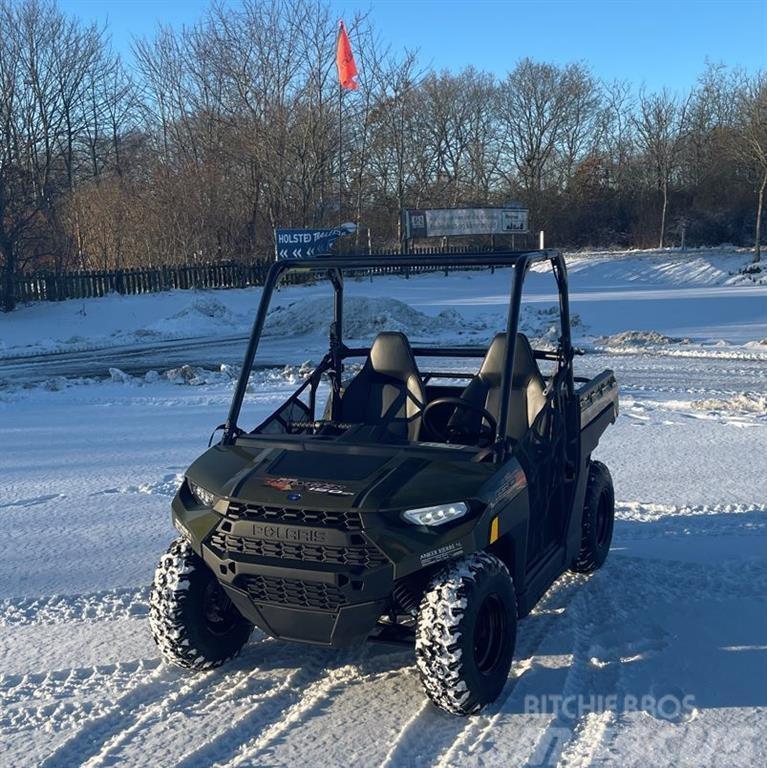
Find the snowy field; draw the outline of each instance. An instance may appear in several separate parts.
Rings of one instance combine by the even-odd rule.
[[[217,671],[191,675],[162,664],[149,634],[146,598],[156,559],[173,537],[168,505],[186,467],[205,448],[212,429],[223,421],[260,291],[190,292],[29,305],[0,320],[0,766],[499,766],[767,766],[767,285],[738,274],[749,254],[723,251],[578,254],[569,259],[575,339],[589,354],[575,360],[579,374],[614,368],[621,384],[621,417],[606,433],[596,455],[612,470],[618,504],[613,550],[604,568],[592,576],[565,575],[520,625],[513,671],[498,702],[468,720],[447,716],[425,702],[411,652],[371,645],[340,651],[276,642],[256,632],[239,659]],[[485,341],[502,325],[509,280],[506,271],[349,281],[348,338],[369,338],[382,328],[401,328],[414,340],[439,338],[446,343]],[[272,410],[300,381],[302,362],[320,360],[328,291],[318,285],[281,290],[243,414],[252,424]],[[550,308],[556,296],[549,273],[530,276],[523,327],[543,345],[554,338]]]

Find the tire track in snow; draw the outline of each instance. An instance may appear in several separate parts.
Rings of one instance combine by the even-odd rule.
[[[163,698],[166,693],[177,681],[177,675],[164,666],[160,665],[147,677],[143,678],[121,695],[107,711],[78,723],[73,735],[69,738],[42,761],[41,768],[69,768],[74,765],[81,765],[97,751],[103,743],[116,733],[120,732],[134,721],[137,712]]]
[[[75,668],[42,673],[4,676],[0,677],[0,732],[15,732],[42,727],[60,731],[70,727],[75,727],[84,720],[102,715],[109,706],[104,700],[105,692],[117,693],[130,685],[131,681],[152,673],[160,664],[160,660],[141,660],[139,661],[92,667]]]
[[[407,740],[402,735],[409,735],[413,730],[421,727],[422,722],[428,715],[428,711],[432,709],[432,703],[426,698],[420,706],[406,723],[398,736],[386,754],[379,768],[393,768],[398,765],[403,749],[403,745]],[[418,753],[410,756],[417,757]],[[451,716],[445,714],[446,718]]]
[[[600,572],[589,576],[570,574],[573,589],[564,612],[562,625],[556,628],[558,636],[572,636],[571,661],[560,690],[556,691],[545,688],[545,696],[560,694],[567,697],[588,697],[595,687],[613,689],[615,684],[614,678],[621,671],[612,666],[597,667],[591,663],[595,647],[596,627],[608,626],[613,609],[609,597],[610,590],[614,589],[613,576]],[[503,738],[513,738],[514,726],[500,727],[502,719],[509,719],[525,711],[520,701],[521,687],[514,685],[504,696],[468,724],[465,730],[437,764],[437,768],[445,768],[464,765],[471,756],[476,759],[481,748],[491,735],[496,735],[495,751],[500,754],[504,753]],[[586,726],[580,717],[552,716],[531,744],[526,765],[553,766]],[[549,622],[542,628],[540,641],[528,659],[519,659],[524,671],[538,669],[534,654],[543,648],[554,624]],[[571,747],[573,756],[578,751],[587,751],[584,743],[578,747]],[[602,581],[610,584],[609,590],[601,588]],[[612,720],[612,716],[606,719],[605,730]],[[527,687],[526,693],[541,693]],[[595,739],[596,729],[591,733]]]
[[[519,703],[520,686],[515,684],[504,698],[494,704],[486,715],[480,715],[479,722],[472,724],[451,749],[438,764],[438,768],[446,768],[462,765],[469,757],[476,756],[489,737],[494,734],[503,737],[504,731],[498,728],[501,720],[523,710]],[[564,618],[564,624],[558,628],[559,635],[566,634],[571,630],[574,634],[572,658],[575,659],[578,646],[583,641],[578,636],[576,629],[581,610],[578,605],[584,601],[583,594],[578,594],[571,600]],[[538,761],[533,757],[542,748],[551,750],[548,746],[553,722],[549,722],[538,734],[531,749],[532,761],[527,765],[553,765],[548,754],[545,761]],[[545,644],[546,637],[542,637],[541,641],[529,658],[522,660],[523,673],[535,671],[539,666],[535,657],[539,647]],[[575,686],[582,675],[581,671],[573,672],[573,661],[566,675],[564,688]],[[494,746],[496,751],[503,753],[503,749],[497,742]],[[560,738],[562,734],[562,725],[557,728]]]
[[[96,753],[89,755],[88,759],[82,762],[83,768],[93,768],[104,763],[105,759],[123,744],[129,743],[135,734],[141,733],[147,724],[153,721],[164,719],[170,711],[184,707],[195,698],[198,694],[216,674],[217,670],[197,673],[192,679],[185,678],[180,687],[170,689],[163,695],[140,706],[138,712],[128,714],[124,721],[106,738],[100,739],[100,746],[95,744]]]
[[[260,668],[232,669],[231,665],[223,669],[218,668],[209,672],[188,672],[190,683],[198,683],[192,693],[193,699],[171,695],[161,702],[158,707],[149,708],[134,724],[105,743],[99,753],[91,758],[86,765],[90,768],[100,765],[120,762],[120,754],[129,746],[134,746],[138,737],[143,741],[151,739],[151,727],[159,723],[162,730],[173,715],[179,713],[190,714],[184,726],[184,734],[187,740],[196,743],[193,726],[199,727],[205,732],[209,732],[212,723],[204,717],[229,700],[238,697],[261,671]],[[144,745],[143,752],[154,751],[151,742],[148,747]],[[206,688],[206,684],[212,681],[212,685]],[[199,707],[201,697],[204,703]],[[220,711],[216,717],[222,717]]]
[[[226,742],[230,755],[225,768],[233,768],[242,764],[259,764],[268,759],[269,751],[278,745],[288,734],[308,721],[326,703],[332,700],[338,689],[357,684],[363,684],[401,674],[401,669],[392,670],[392,665],[403,652],[383,653],[371,657],[371,644],[360,646],[356,651],[336,656],[336,666],[332,668],[325,667],[308,683],[303,680],[303,690],[291,691],[285,700],[291,702],[274,715],[275,706],[270,703],[270,718],[272,722],[257,736],[237,746],[236,751],[232,753],[230,741],[224,733],[221,737]],[[216,756],[206,749],[193,751],[178,764],[178,768],[188,768],[213,762]],[[236,726],[238,731],[251,732],[246,723]],[[256,726],[262,719],[256,714]],[[302,652],[298,664],[306,654]],[[220,765],[221,757],[214,761]]]
[[[30,597],[8,598],[0,600],[0,626],[16,626],[78,622],[108,621],[124,618],[142,618],[148,616],[148,603],[149,587],[107,590],[91,593],[67,595],[54,595],[42,597]]]
[[[580,711],[580,702],[587,702],[595,691],[613,693],[620,673],[620,665],[595,666],[593,662],[600,628],[609,627],[611,617],[615,614],[614,593],[612,587],[603,590],[602,583],[611,580],[604,571],[595,573],[578,606],[580,610],[573,615],[574,631],[573,659],[561,693],[566,701],[575,702],[575,712],[563,711],[559,712],[543,733],[533,754],[535,760],[542,746],[550,760],[540,765],[550,765],[555,757],[558,768],[572,768],[589,765],[614,717],[614,713],[608,710],[594,715],[587,711]]]
[[[623,571],[623,562],[610,561],[592,582],[593,588],[586,606],[587,613],[594,616],[587,655],[591,674],[591,686],[580,692],[585,706],[579,717],[568,720],[576,721],[569,738],[560,751],[557,768],[586,768],[598,761],[600,765],[610,751],[623,723],[628,691],[625,679],[627,663],[640,658],[645,661],[663,651],[668,642],[666,634],[650,621],[646,626],[641,620],[637,626],[637,615],[643,616],[647,600],[647,594],[628,583],[621,587],[615,577]],[[592,707],[591,695],[596,693],[605,696]],[[631,624],[634,629],[627,635],[623,635],[619,629]]]
[[[587,714],[583,722],[574,730],[572,741],[566,745],[557,764],[557,768],[587,768],[592,765],[593,760],[606,735],[615,722],[616,718],[615,713],[608,711]]]
[[[313,681],[305,687],[295,703],[283,710],[281,719],[271,724],[257,737],[244,745],[239,754],[225,764],[225,768],[235,768],[247,762],[254,761],[257,765],[269,748],[289,731],[301,723],[324,702],[330,699],[336,689],[351,682],[358,675],[358,666],[351,664],[329,671],[323,679]]]
[[[616,501],[616,520],[627,520],[639,522],[654,522],[666,517],[682,518],[689,517],[752,513],[767,513],[767,503],[759,503],[745,504],[741,503],[729,504],[699,505],[674,505],[653,503],[637,501]]]
[[[567,623],[573,635],[572,658],[560,694],[568,700],[586,696],[592,688],[592,670],[590,661],[593,631],[608,614],[607,608],[594,599],[595,581],[599,574],[595,574],[571,602],[567,617]],[[571,715],[565,712],[557,713],[540,732],[532,748],[527,764],[537,766],[554,766],[581,726],[580,712]],[[495,721],[503,715],[518,709],[516,701],[511,696],[502,704]],[[480,743],[491,731],[488,727],[471,746],[471,752],[475,752]]]
[[[185,716],[183,731],[185,744],[194,744],[193,749],[174,758],[174,765],[208,765],[215,760],[210,746],[219,742],[232,745],[231,734],[244,726],[246,720],[255,722],[265,715],[264,705],[273,706],[285,689],[293,686],[300,668],[291,669],[279,684],[264,691],[263,686],[269,682],[259,676],[280,668],[282,658],[276,655],[285,650],[275,641],[265,637],[262,641],[251,644],[243,655],[230,664],[207,673],[192,673],[193,680],[200,679],[200,685],[196,686],[193,699],[169,699],[150,709],[125,732],[117,734],[86,764],[90,767],[119,763],[123,752],[162,752],[162,740],[170,735],[167,730],[168,721],[175,715]],[[247,715],[229,717],[223,708],[229,702],[236,702],[240,709],[247,706]],[[266,657],[266,663],[260,666],[252,665],[250,657],[259,652]],[[306,674],[319,674],[320,668],[316,665],[302,671]],[[152,734],[152,727],[158,725],[158,733]],[[206,687],[210,679],[215,679],[214,685]]]
[[[176,764],[177,768],[190,768],[201,765],[219,765],[234,766],[262,751],[299,721],[321,701],[329,697],[333,689],[353,678],[356,667],[349,665],[327,670],[328,650],[316,648],[308,650],[295,648],[287,655],[286,664],[295,664],[275,690],[261,700],[256,702],[256,706],[227,724],[227,728],[181,757]],[[274,647],[284,652],[285,647],[276,642]],[[254,731],[260,733],[255,738],[250,737]]]
[[[112,707],[100,716],[84,721],[73,735],[41,763],[42,768],[68,767],[74,765],[89,765],[92,759],[98,759],[102,752],[107,753],[127,736],[136,732],[142,724],[155,717],[160,717],[169,708],[181,706],[193,699],[212,677],[216,676],[216,670],[201,673],[191,678],[183,671],[161,663],[148,677],[141,680],[127,693],[117,699]]]
[[[767,504],[728,504],[706,505],[671,505],[647,504],[640,502],[617,502],[614,546],[626,541],[665,538],[683,536],[767,536]]]
[[[137,672],[154,669],[160,664],[160,660],[141,660],[129,662],[121,662],[109,665],[99,665],[35,673],[0,675],[0,705],[8,706],[35,698],[42,698],[48,693],[53,693],[63,698],[81,690],[85,685],[103,686],[104,681],[112,677],[131,676]]]
[[[558,709],[532,749],[527,764],[533,766],[556,766],[560,768],[584,768],[611,754],[611,746],[620,732],[628,693],[636,706],[637,691],[626,690],[625,675],[631,668],[626,664],[640,657],[644,662],[664,650],[668,642],[666,635],[646,619],[646,606],[665,601],[674,605],[689,595],[709,592],[700,580],[707,577],[721,579],[720,565],[713,569],[709,565],[690,568],[690,563],[651,561],[649,575],[647,559],[631,562],[631,558],[614,558],[590,580],[572,616],[574,637],[572,662],[563,686],[557,693],[562,697]],[[673,582],[683,573],[687,580],[672,589]],[[652,584],[658,591],[657,595],[649,594],[646,584]],[[633,627],[628,633],[623,630],[629,624]]]

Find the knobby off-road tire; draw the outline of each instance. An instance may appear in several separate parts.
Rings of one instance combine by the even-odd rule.
[[[254,626],[244,619],[226,595],[210,570],[184,539],[179,538],[174,541],[159,562],[151,589],[149,622],[152,634],[165,660],[183,668],[201,670],[214,668],[236,656],[247,641]]]
[[[613,482],[608,468],[602,462],[590,461],[589,472],[583,512],[581,547],[578,556],[571,569],[580,573],[590,573],[600,568],[608,555],[613,534],[615,505]]]
[[[504,563],[492,554],[479,552],[450,564],[433,577],[420,603],[416,632],[416,659],[423,685],[431,701],[441,709],[456,715],[469,715],[498,697],[507,680],[512,660],[516,637],[517,610],[513,581]]]

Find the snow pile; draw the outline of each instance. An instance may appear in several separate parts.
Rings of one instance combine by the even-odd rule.
[[[495,333],[504,329],[506,324],[506,311],[469,317],[452,308],[446,309],[433,316],[425,314],[407,303],[391,298],[348,297],[344,299],[344,339],[369,340],[382,331],[401,331],[411,340],[445,341],[458,336],[469,335],[477,343],[487,342]],[[268,337],[302,336],[311,334],[324,335],[328,333],[333,314],[331,302],[326,299],[315,299],[277,307],[269,313],[263,334]],[[555,342],[560,334],[558,305],[541,308],[531,305],[523,305],[520,317],[520,330],[532,339]],[[582,322],[578,314],[571,317],[571,326],[582,327]]]
[[[692,343],[690,338],[677,337],[673,337],[654,331],[641,331],[631,330],[607,336],[600,337],[595,340],[600,346],[610,347],[632,347],[630,348],[676,344],[688,344]]]
[[[139,494],[156,495],[168,497],[173,497],[181,485],[184,479],[184,474],[176,472],[164,475],[162,479],[128,485],[106,488],[95,495],[130,494]]]
[[[131,376],[120,369],[111,366],[108,370],[109,376],[111,381],[117,383],[125,383],[129,382],[132,378]]]
[[[715,412],[724,411],[740,413],[748,413],[762,415],[767,419],[767,396],[761,394],[749,392],[743,392],[731,396],[726,399],[711,398],[691,402],[691,408],[709,412]]]
[[[160,374],[155,371],[150,371],[145,375],[144,380],[150,383],[160,378],[164,379],[174,384],[197,386],[216,383],[233,381],[238,377],[239,371],[233,366],[222,364],[216,371],[197,366],[185,365],[170,369]]]
[[[227,364],[222,364],[214,369],[186,364],[161,372],[152,369],[142,376],[134,376],[117,368],[109,368],[109,380],[114,383],[138,386],[167,382],[175,385],[200,386],[223,384],[230,384],[239,378],[241,367]],[[275,383],[296,385],[306,379],[316,367],[311,361],[306,361],[298,365],[288,365],[255,370],[250,374],[249,387]],[[45,388],[55,390],[76,383],[88,383],[87,379],[77,379],[63,380],[53,379],[46,383]]]
[[[401,331],[411,338],[428,337],[436,334],[486,331],[486,324],[481,321],[467,321],[455,309],[447,309],[434,316],[430,316],[397,299],[347,296],[344,303],[344,338],[359,339],[370,338],[383,331]],[[327,298],[317,298],[276,307],[269,313],[264,330],[264,336],[300,336],[310,334],[327,334],[333,318],[333,303]]]
[[[139,338],[187,335],[191,336],[211,334],[224,330],[228,331],[244,329],[249,323],[248,319],[242,315],[234,312],[224,302],[213,296],[204,296],[196,299],[189,305],[163,319],[150,324],[135,331],[134,335]]]
[[[561,334],[559,306],[554,305],[544,308],[540,308],[525,303],[521,308],[519,323],[519,330],[527,336],[534,346],[545,347],[555,346]],[[585,327],[579,314],[573,313],[570,318],[571,331],[580,335],[584,335]],[[506,322],[505,316],[502,321],[498,320],[497,327],[504,327]]]

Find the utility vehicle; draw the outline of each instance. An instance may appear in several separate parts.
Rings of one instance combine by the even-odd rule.
[[[276,638],[338,647],[368,639],[412,643],[426,693],[439,708],[463,716],[496,699],[508,678],[518,623],[566,569],[587,573],[600,567],[607,556],[613,529],[614,493],[608,468],[591,458],[601,434],[618,415],[618,386],[609,369],[590,380],[574,376],[566,267],[561,253],[547,251],[332,257],[276,261],[268,273],[244,362],[220,441],[192,463],[172,504],[172,521],[180,534],[160,561],[151,592],[150,625],[164,658],[183,667],[208,670],[237,655],[255,627]],[[498,280],[511,282],[507,322],[486,348],[413,346],[401,332],[381,332],[368,347],[348,347],[343,338],[344,276],[392,267],[495,268]],[[297,272],[332,283],[334,306],[327,353],[298,389],[261,424],[247,431],[240,424],[241,412],[274,290],[283,277]],[[518,330],[524,283],[531,265],[550,263],[559,297],[559,338],[555,349],[536,350]],[[318,411],[327,389],[327,404]]]

